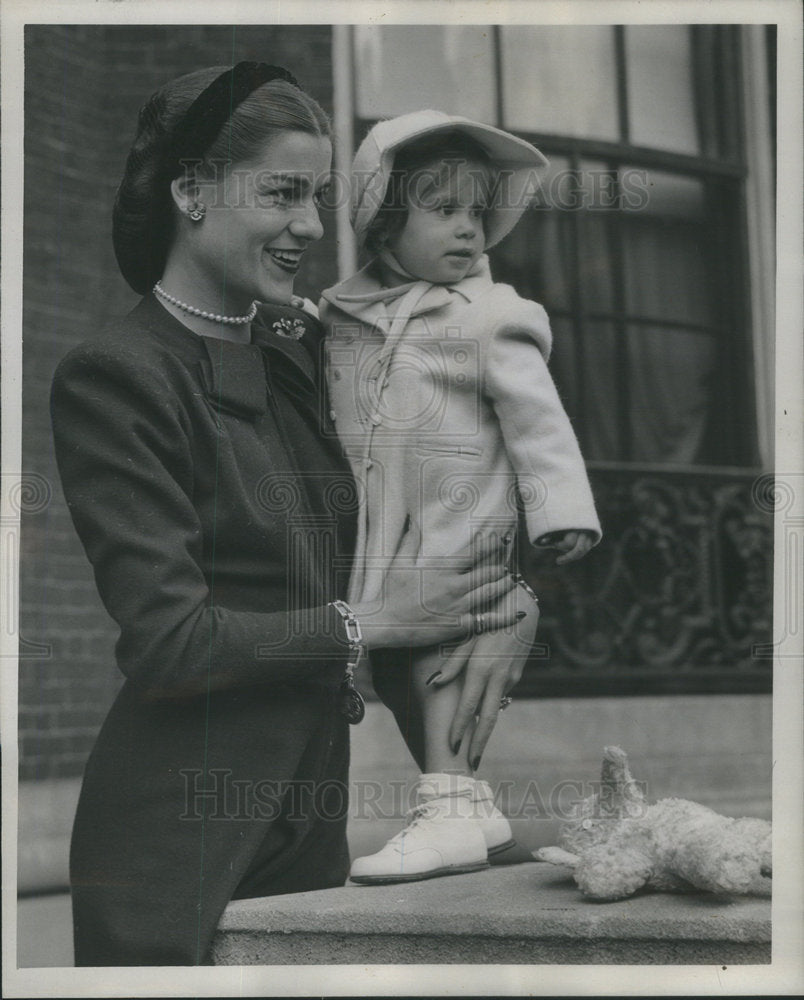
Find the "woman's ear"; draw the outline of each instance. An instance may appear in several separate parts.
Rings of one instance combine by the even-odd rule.
[[[171,193],[174,203],[182,214],[188,214],[197,202],[199,195],[198,185],[194,177],[188,175],[184,173],[171,182]]]

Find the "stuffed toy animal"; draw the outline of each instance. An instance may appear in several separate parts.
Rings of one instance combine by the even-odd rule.
[[[533,852],[537,859],[573,868],[574,880],[585,895],[595,900],[608,901],[626,898],[639,890],[674,892],[704,891],[733,894],[770,894],[771,881],[771,824],[763,819],[725,817],[700,804],[670,797],[649,805],[638,783],[631,776],[626,755],[618,746],[604,749],[600,790],[577,804],[570,821],[560,830],[559,847],[546,847]]]

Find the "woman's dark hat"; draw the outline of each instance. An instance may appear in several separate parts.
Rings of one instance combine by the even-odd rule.
[[[185,162],[203,159],[204,155],[234,111],[255,89],[267,82],[280,79],[299,87],[295,77],[282,67],[253,62],[241,62],[219,76],[196,98],[174,130],[170,155],[166,158],[165,171],[171,180],[181,173]]]
[[[128,284],[139,294],[145,294],[162,275],[172,232],[173,213],[171,203],[170,184],[185,168],[199,163],[237,107],[257,88],[274,80],[282,80],[298,87],[296,78],[284,68],[263,63],[244,61],[223,72],[199,94],[170,133],[162,136],[162,147],[150,183],[134,185],[130,181],[130,174],[137,169],[137,161],[143,154],[132,148],[123,180],[118,190],[113,213],[113,243],[119,267]],[[147,105],[139,114],[146,114]]]

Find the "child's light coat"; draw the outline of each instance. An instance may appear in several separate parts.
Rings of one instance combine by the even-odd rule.
[[[323,294],[320,316],[328,330],[327,364],[331,401],[338,431],[362,492],[357,547],[349,599],[355,602],[379,599],[386,571],[412,519],[422,530],[422,556],[436,558],[454,555],[465,546],[476,528],[504,532],[516,523],[515,483],[522,498],[530,541],[555,530],[587,529],[599,540],[600,527],[578,443],[547,367],[552,337],[544,308],[519,296],[510,286],[493,283],[484,256],[469,276],[449,287],[418,281],[384,291],[370,266]]]

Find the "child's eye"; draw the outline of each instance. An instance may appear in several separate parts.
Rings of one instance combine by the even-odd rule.
[[[455,211],[455,206],[447,204],[439,206],[438,210],[438,214],[442,217],[449,218]]]

